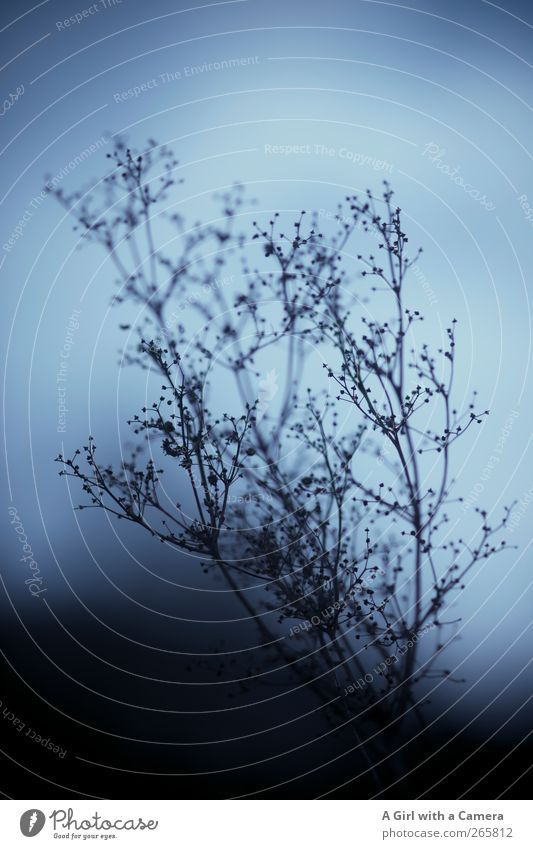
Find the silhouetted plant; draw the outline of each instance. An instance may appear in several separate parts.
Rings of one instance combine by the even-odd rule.
[[[329,238],[320,233],[318,215],[301,213],[285,235],[277,213],[265,227],[254,221],[251,241],[235,231],[238,215],[248,214],[239,185],[222,197],[223,211],[216,221],[187,229],[182,217],[159,208],[168,200],[177,163],[165,147],[137,156],[120,144],[114,154],[115,168],[96,191],[58,198],[76,217],[86,239],[100,243],[111,256],[120,286],[115,301],[134,300],[145,308],[144,324],[127,359],[160,377],[156,399],[130,420],[134,433],[152,454],[146,463],[139,448],[117,468],[99,463],[93,437],[70,458],[58,457],[63,473],[80,481],[89,503],[142,528],[162,542],[201,558],[203,569],[218,569],[256,624],[266,647],[257,651],[257,677],[287,668],[332,711],[332,722],[351,722],[358,739],[366,717],[396,729],[411,711],[420,719],[421,681],[450,675],[438,659],[454,632],[449,608],[467,573],[480,561],[508,547],[499,536],[509,512],[495,525],[479,507],[480,530],[475,542],[449,535],[450,511],[460,498],[451,498],[451,449],[455,442],[488,414],[473,401],[465,412],[454,408],[453,387],[456,358],[456,320],[446,330],[446,344],[435,352],[417,340],[423,315],[407,306],[405,289],[408,272],[420,253],[409,256],[399,208],[387,183],[381,197],[347,197],[339,207],[337,231]],[[281,393],[265,402],[257,390],[258,358],[270,349],[284,360]],[[213,370],[232,377],[236,390],[230,411],[212,412],[209,392]],[[161,477],[168,468],[178,468],[194,514],[162,490]],[[310,356],[322,350],[324,389],[305,386]],[[239,259],[241,286],[221,284],[220,270]],[[348,253],[354,240],[375,245],[373,252]],[[433,648],[420,649],[419,636],[434,631]],[[372,762],[380,753],[376,740],[363,748]],[[251,264],[256,243],[261,246],[261,268]],[[202,322],[191,332],[193,314]],[[168,227],[176,228],[172,236],[159,232]]]

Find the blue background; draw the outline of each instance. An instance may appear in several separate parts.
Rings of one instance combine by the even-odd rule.
[[[51,196],[31,207],[48,174],[54,175],[105,133],[142,149],[150,137],[175,149],[184,183],[176,207],[192,221],[219,215],[212,195],[240,181],[257,204],[243,215],[242,228],[274,209],[289,216],[306,207],[334,212],[345,194],[380,188],[384,176],[392,183],[413,243],[425,247],[419,266],[428,286],[411,277],[410,303],[426,315],[426,335],[437,344],[452,316],[459,319],[458,399],[467,401],[474,387],[491,417],[458,446],[454,471],[464,496],[483,481],[478,503],[495,509],[524,498],[510,541],[519,547],[477,567],[455,607],[462,620],[460,639],[449,649],[447,664],[468,682],[435,694],[436,705],[448,713],[440,719],[483,739],[495,729],[497,740],[519,742],[529,727],[524,701],[531,691],[530,650],[532,487],[531,269],[533,265],[533,230],[518,199],[525,194],[533,205],[531,158],[533,18],[526,2],[420,2],[415,6],[370,0],[318,3],[247,0],[190,7],[180,3],[122,1],[62,30],[56,23],[88,6],[51,0],[31,9],[28,4],[2,3],[0,35],[3,47],[2,98],[23,84],[24,93],[1,118],[2,185],[0,207],[3,246],[27,209],[32,215],[10,251],[0,247],[3,300],[4,434],[3,606],[13,631],[4,651],[24,678],[58,705],[76,710],[80,687],[48,665],[54,663],[98,691],[123,695],[119,679],[101,680],[72,640],[56,632],[52,614],[23,586],[18,539],[9,523],[8,508],[15,504],[47,585],[46,602],[57,618],[92,650],[146,675],[154,663],[173,678],[158,652],[136,648],[127,639],[171,650],[196,652],[217,642],[222,628],[215,622],[235,615],[194,563],[177,564],[174,554],[134,530],[113,526],[102,513],[73,514],[69,506],[80,499],[57,475],[52,459],[63,447],[68,454],[94,432],[102,457],[114,459],[127,435],[126,419],[141,406],[146,387],[137,373],[119,368],[119,311],[109,308],[114,276],[106,257],[93,246],[81,250],[70,219]],[[68,364],[66,433],[58,433],[57,371],[72,310],[81,310]],[[89,186],[108,169],[109,141],[61,179],[66,192]],[[443,150],[442,159],[495,206],[489,211],[454,182],[424,153],[430,143]],[[255,56],[254,64],[185,76],[185,67]],[[111,719],[96,698],[94,724],[124,733],[130,719]],[[511,415],[512,422],[495,469],[481,478]],[[310,145],[311,153],[283,155],[268,153],[267,145]],[[156,78],[159,85],[122,102],[115,95]],[[236,646],[255,635],[224,625],[224,637]],[[143,739],[157,737],[158,714],[143,717]],[[457,510],[462,534],[472,531],[473,512]],[[166,707],[166,692],[145,689],[149,704]],[[387,161],[387,171],[360,162],[366,157]],[[163,83],[159,75],[180,71],[181,79]],[[334,149],[331,156],[316,152],[315,144]],[[193,629],[188,620],[215,620]],[[208,697],[194,695],[198,707]]]

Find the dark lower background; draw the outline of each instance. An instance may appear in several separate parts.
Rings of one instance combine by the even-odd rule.
[[[216,658],[199,663],[174,655],[140,649],[123,641],[115,665],[169,681],[212,681],[209,685],[159,683],[127,675],[94,659],[87,649],[112,664],[118,638],[102,638],[102,631],[78,613],[75,620],[66,610],[61,621],[86,649],[66,639],[43,604],[27,626],[34,639],[30,638],[11,608],[2,597],[0,637],[5,650],[0,657],[2,714],[0,723],[3,793],[13,798],[225,798],[256,793],[258,798],[313,798],[327,793],[332,798],[497,798],[522,798],[529,790],[533,747],[521,730],[528,719],[528,704],[515,717],[515,727],[493,735],[489,717],[466,726],[465,717],[451,710],[443,716],[442,704],[456,700],[465,685],[448,684],[440,695],[439,708],[426,707],[427,728],[378,730],[379,756],[369,745],[369,758],[383,760],[372,772],[359,747],[353,725],[335,731],[340,719],[326,716],[315,696],[306,689],[288,693],[298,683],[286,674],[254,679],[248,691],[221,682],[246,672],[246,666],[221,666]],[[62,757],[26,736],[29,728],[67,753]],[[118,632],[131,633],[132,621],[119,614],[111,621]],[[136,630],[137,639],[150,644],[162,635]],[[366,736],[373,730],[355,720],[356,730]],[[261,663],[260,652],[251,654],[249,664]],[[11,713],[26,726],[19,732]],[[251,735],[232,742],[212,742]],[[109,621],[113,611],[102,611]]]

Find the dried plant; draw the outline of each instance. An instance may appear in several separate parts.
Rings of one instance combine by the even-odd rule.
[[[321,234],[318,215],[301,213],[285,234],[277,213],[265,227],[254,221],[251,239],[236,232],[238,216],[248,214],[242,189],[237,186],[222,198],[222,213],[213,224],[187,227],[182,217],[163,208],[175,183],[176,160],[166,148],[140,156],[119,145],[114,154],[114,171],[90,195],[57,196],[76,217],[86,239],[103,245],[118,275],[117,302],[135,301],[144,308],[144,322],[127,361],[151,370],[160,385],[154,401],[129,421],[140,445],[118,468],[100,463],[93,438],[70,458],[59,456],[63,474],[79,480],[88,500],[78,508],[95,507],[143,528],[160,541],[199,558],[204,569],[218,570],[257,626],[264,646],[256,652],[252,687],[264,676],[273,681],[277,670],[289,671],[328,708],[332,722],[352,728],[365,756],[373,762],[380,754],[371,723],[396,731],[409,714],[422,721],[423,682],[449,676],[439,657],[455,631],[449,608],[473,566],[508,547],[500,535],[509,511],[496,524],[478,507],[479,533],[474,541],[449,533],[454,506],[461,499],[452,493],[452,446],[488,414],[473,401],[465,412],[453,406],[458,327],[455,318],[446,330],[446,343],[435,351],[420,341],[422,314],[408,306],[408,272],[420,253],[409,256],[400,212],[386,183],[382,196],[348,197],[339,207],[334,235]],[[235,386],[231,409],[223,410],[209,388],[222,382]],[[160,481],[176,469],[185,504],[173,501]],[[261,388],[258,362],[266,355],[284,363],[281,376],[271,369]],[[221,283],[221,270],[240,261],[239,285]],[[319,350],[324,370],[309,389],[310,362]]]

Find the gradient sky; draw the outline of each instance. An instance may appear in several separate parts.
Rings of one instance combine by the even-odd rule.
[[[450,650],[450,661],[470,683],[456,694],[467,716],[478,711],[515,679],[489,710],[494,728],[509,717],[531,688],[530,649],[533,501],[531,309],[533,254],[533,187],[531,161],[532,10],[526,2],[419,2],[416,6],[375,0],[316,3],[245,0],[191,6],[160,0],[147,4],[136,0],[91,4],[46,0],[32,8],[28,3],[3,2],[0,14],[3,92],[0,268],[4,305],[1,315],[4,362],[4,544],[3,581],[21,619],[30,627],[35,602],[21,585],[18,542],[9,525],[8,507],[15,504],[47,581],[56,611],[79,603],[73,592],[100,612],[117,608],[150,618],[139,604],[179,616],[189,609],[206,616],[205,596],[173,589],[145,570],[176,581],[174,557],[132,532],[110,526],[105,517],[73,515],[67,490],[51,460],[64,447],[68,453],[95,432],[102,455],[115,457],[129,415],[140,406],[138,375],[118,369],[118,312],[109,309],[113,276],[104,256],[93,247],[80,251],[72,223],[52,197],[39,198],[46,175],[55,175],[97,139],[123,136],[140,149],[150,136],[175,148],[184,180],[178,208],[192,220],[217,214],[212,195],[239,180],[257,202],[252,216],[310,208],[333,211],[344,195],[392,182],[413,243],[424,245],[419,276],[411,279],[411,304],[426,314],[428,336],[437,342],[450,319],[457,316],[460,354],[459,400],[477,388],[490,419],[458,448],[456,471],[463,495],[483,483],[479,501],[495,509],[523,498],[511,541],[519,547],[476,570],[456,608],[464,618],[460,643]],[[88,186],[107,171],[110,140],[61,180],[66,192]],[[80,311],[68,362],[66,433],[58,433],[57,372],[72,310]],[[207,66],[229,59],[247,59],[237,67],[218,70]],[[499,461],[487,476],[483,471],[500,443]],[[302,150],[284,155],[271,148],[298,145]],[[88,15],[66,27],[64,20],[86,9]],[[459,514],[467,534],[473,515]],[[462,175],[471,195],[449,176]],[[151,83],[137,95],[127,91]],[[19,235],[8,245],[23,217]]]

